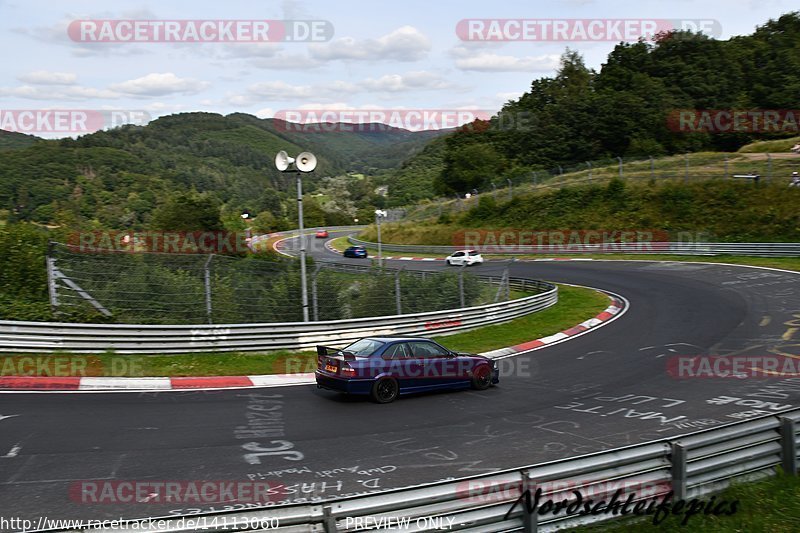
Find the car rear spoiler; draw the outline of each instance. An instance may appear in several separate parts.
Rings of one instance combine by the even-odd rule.
[[[343,350],[339,348],[317,345],[316,347],[318,356],[337,355],[342,355],[345,360],[355,360],[355,354]]]

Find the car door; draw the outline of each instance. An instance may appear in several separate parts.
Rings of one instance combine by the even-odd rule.
[[[449,354],[449,352],[437,344],[427,341],[414,341],[409,343],[412,352],[422,371],[421,377],[419,381],[419,388],[429,389],[446,387],[452,385],[455,377],[455,369],[451,363],[452,359]]]
[[[451,263],[455,265],[462,265],[464,261],[464,253],[462,252],[455,252],[451,257]]]
[[[383,357],[388,363],[387,370],[396,378],[401,389],[407,389],[419,386],[419,381],[423,371],[420,362],[415,359],[407,342],[398,342],[389,347],[384,353]]]

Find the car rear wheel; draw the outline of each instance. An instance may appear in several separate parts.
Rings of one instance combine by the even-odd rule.
[[[378,403],[389,403],[395,400],[399,394],[399,386],[396,380],[389,378],[380,378],[373,386],[371,392],[371,396],[374,401]]]
[[[487,365],[481,365],[474,370],[471,382],[472,388],[476,390],[487,390],[491,385],[491,371]]]

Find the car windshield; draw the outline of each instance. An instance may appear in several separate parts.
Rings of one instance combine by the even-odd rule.
[[[373,354],[386,343],[372,339],[362,339],[353,343],[342,350],[357,356],[365,357]]]

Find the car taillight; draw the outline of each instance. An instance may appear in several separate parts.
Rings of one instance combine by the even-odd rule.
[[[318,368],[320,369],[324,368],[325,364],[325,358],[321,356],[319,357],[318,358]]]
[[[340,375],[350,377],[354,377],[356,374],[356,370],[345,363],[344,365],[340,367]]]

